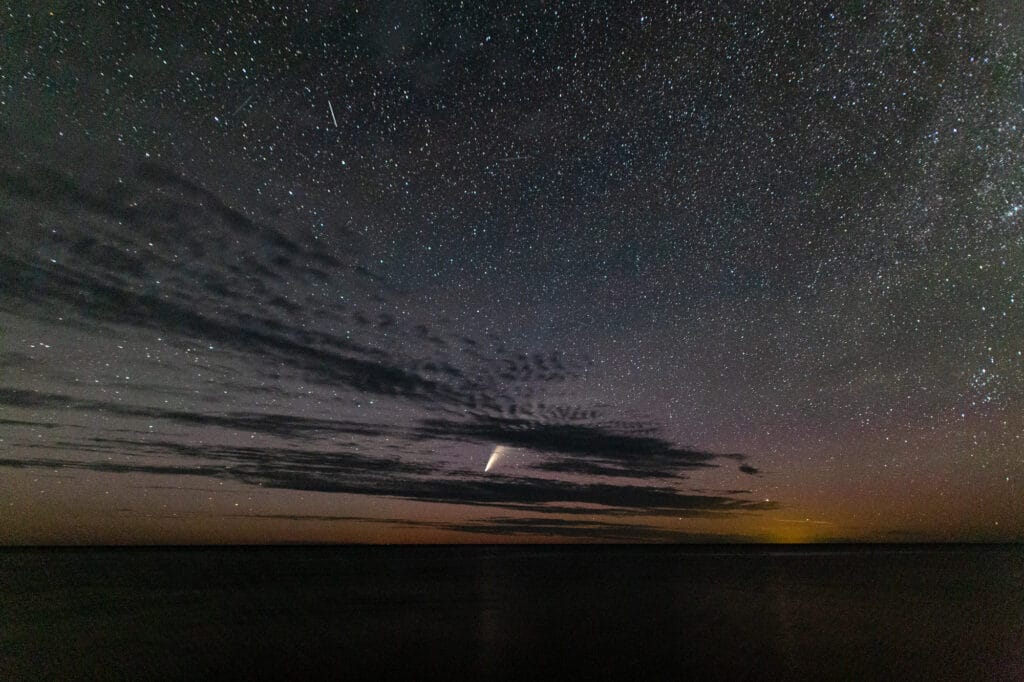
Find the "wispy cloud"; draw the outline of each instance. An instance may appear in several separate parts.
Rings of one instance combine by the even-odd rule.
[[[657,426],[619,417],[613,406],[569,404],[545,397],[577,379],[590,361],[554,350],[517,351],[492,333],[478,338],[400,313],[404,294],[388,287],[361,262],[356,238],[349,249],[309,244],[284,222],[254,217],[168,167],[146,163],[120,170],[116,180],[85,182],[49,167],[28,162],[0,165],[4,220],[18,227],[14,241],[0,253],[0,276],[7,284],[0,312],[60,338],[64,344],[116,347],[156,338],[157,350],[128,347],[122,386],[108,373],[102,381],[81,381],[56,358],[20,351],[16,362],[38,381],[13,381],[5,374],[0,403],[12,410],[5,423],[24,429],[53,432],[43,439],[16,438],[16,452],[33,454],[0,459],[0,466],[216,477],[272,488],[323,491],[521,510],[535,507],[571,515],[580,510],[697,515],[760,511],[767,507],[736,494],[686,494],[670,485],[690,472],[746,459],[677,445],[659,434]],[[450,449],[499,445],[536,453],[524,475],[487,475],[452,460]],[[574,520],[512,524],[511,520],[465,525],[464,531],[615,537],[620,529]],[[258,445],[237,446],[239,434],[261,438]],[[739,470],[757,475],[756,467],[743,463]]]
[[[470,522],[412,521],[407,519],[364,517],[350,515],[292,514],[226,514],[227,517],[238,518],[320,523],[327,522],[384,524],[389,526],[420,528],[490,536],[506,536],[551,539],[580,539],[588,541],[669,543],[694,542],[738,543],[756,541],[753,537],[734,534],[695,533],[650,525],[544,517],[492,517]]]

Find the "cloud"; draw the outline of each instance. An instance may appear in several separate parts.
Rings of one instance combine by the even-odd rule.
[[[83,470],[110,473],[139,473],[165,475],[211,476],[215,477],[219,475],[220,469],[212,466],[192,465],[149,464],[135,463],[130,464],[99,461],[82,461],[46,458],[23,458],[19,459],[9,458],[0,458],[0,467],[17,469],[28,468],[37,468],[55,470]]]
[[[339,435],[395,438],[399,442],[415,442],[427,440],[474,442],[483,445],[499,444],[536,450],[554,456],[533,466],[545,472],[633,478],[663,479],[680,478],[680,471],[718,466],[712,462],[719,454],[677,447],[665,440],[649,435],[642,425],[619,423],[618,428],[633,432],[613,431],[601,425],[562,423],[551,424],[525,419],[515,419],[477,414],[464,421],[429,419],[407,426],[351,420],[303,417],[291,414],[259,413],[238,413],[216,414],[121,404],[117,402],[78,399],[68,396],[7,389],[0,389],[0,404],[22,407],[57,407],[143,418],[148,421],[163,420],[193,426],[214,426],[235,431],[262,433],[290,439],[315,439]],[[756,473],[756,469],[743,464],[741,471]],[[735,459],[739,455],[731,454],[724,457]]]
[[[364,421],[305,417],[293,414],[245,412],[218,413],[170,409],[153,406],[127,404],[115,401],[86,399],[63,395],[13,389],[0,389],[0,404],[16,408],[57,408],[92,413],[100,413],[139,418],[148,421],[164,421],[192,427],[211,426],[233,431],[261,433],[287,439],[306,439],[338,434],[372,436],[383,436],[392,432],[383,426]],[[148,436],[147,430],[138,429],[137,433],[142,437]]]
[[[611,523],[596,521],[581,521],[574,519],[538,518],[498,518],[458,524],[448,524],[445,529],[472,533],[553,538],[572,538],[596,541],[672,543],[699,542],[729,543],[750,542],[754,539],[747,536],[709,533],[703,534],[641,524]]]
[[[354,259],[358,248],[339,258],[321,244],[307,245],[287,235],[285,228],[246,216],[209,191],[168,168],[147,162],[127,169],[111,187],[91,188],[60,172],[39,165],[0,169],[0,181],[12,197],[6,212],[19,229],[11,247],[0,253],[0,275],[8,285],[0,310],[48,323],[59,317],[63,327],[75,326],[97,336],[118,337],[126,329],[151,331],[173,343],[215,348],[219,354],[232,354],[252,374],[268,373],[273,380],[285,374],[354,394],[412,401],[425,410],[465,409],[518,410],[519,404],[499,384],[525,387],[563,382],[577,375],[580,364],[567,361],[559,352],[514,352],[499,342],[486,344],[460,334],[452,337],[417,320],[400,321],[381,308],[402,306],[400,296]]]
[[[165,442],[141,443],[99,439],[90,444],[57,443],[49,447],[82,455],[91,453],[105,455],[101,460],[85,460],[61,458],[0,459],[0,466],[19,468],[75,469],[101,472],[196,475],[232,480],[262,487],[390,497],[409,500],[519,509],[535,506],[578,507],[594,512],[598,508],[693,516],[704,516],[774,509],[776,504],[737,499],[726,495],[688,495],[669,487],[576,482],[528,477],[483,476],[476,474],[454,474],[439,467],[345,450],[307,450],[225,446],[189,446]],[[196,464],[162,464],[172,453],[177,461],[193,459]],[[121,454],[120,461],[111,461],[106,455]]]
[[[712,543],[737,543],[754,541],[753,537],[733,534],[696,533],[644,524],[538,517],[515,518],[511,517],[493,517],[469,522],[415,521],[407,519],[370,517],[350,515],[292,514],[225,514],[229,518],[238,518],[303,522],[373,523],[408,528],[420,528],[492,536],[515,536],[538,537],[548,539],[576,539],[623,543],[684,543],[689,542]]]
[[[0,466],[59,468],[107,472],[205,476],[273,488],[333,492],[520,510],[534,508],[576,516],[599,509],[607,513],[711,515],[758,511],[768,507],[733,494],[684,494],[669,485],[695,471],[746,458],[680,446],[661,436],[654,425],[615,417],[615,406],[571,404],[545,397],[569,386],[591,363],[585,356],[571,358],[556,350],[515,350],[494,333],[477,337],[398,312],[408,307],[401,291],[390,288],[361,263],[358,239],[313,243],[284,218],[255,217],[169,167],[147,162],[97,170],[94,178],[73,177],[39,163],[0,164],[0,182],[9,200],[0,210],[16,236],[0,254],[0,279],[7,283],[0,313],[67,340],[67,347],[125,348],[121,374],[88,384],[58,358],[17,351],[18,376],[34,374],[45,392],[12,383],[8,372],[0,389],[0,404],[13,409],[7,420],[18,427],[47,429],[48,438],[18,441],[19,450],[49,456],[1,460]],[[485,450],[501,444],[537,454],[525,476],[482,475],[454,462],[447,451],[469,445]],[[260,437],[259,445],[238,446],[239,433]],[[113,384],[133,364],[131,383]],[[150,359],[153,339],[158,339],[159,361]],[[755,475],[759,470],[744,463],[739,470]]]
[[[53,423],[30,420],[26,420],[6,419],[0,418],[0,424],[11,426],[25,426],[35,428],[42,428],[46,429],[55,428],[57,425]]]
[[[549,422],[541,420],[481,414],[476,414],[465,420],[426,419],[420,423],[416,436],[486,443],[494,443],[559,455],[537,465],[539,469],[552,472],[639,478],[677,478],[681,471],[718,466],[712,462],[721,455],[690,448],[680,447],[653,434],[653,428],[639,423],[619,422],[612,428],[601,423]],[[733,459],[739,456],[730,454],[724,456]]]

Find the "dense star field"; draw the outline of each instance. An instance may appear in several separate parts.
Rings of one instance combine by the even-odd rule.
[[[843,4],[503,3],[15,2],[0,17],[0,543],[990,540],[1024,541],[1024,4]]]

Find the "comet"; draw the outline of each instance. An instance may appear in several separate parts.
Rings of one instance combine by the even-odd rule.
[[[495,447],[488,460],[484,470],[485,473],[490,471],[500,460],[505,454],[508,449],[504,446],[500,445]]]

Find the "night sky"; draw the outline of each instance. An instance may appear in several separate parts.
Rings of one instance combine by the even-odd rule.
[[[900,4],[513,3],[15,2],[0,17],[0,543],[44,543],[1024,540],[1024,4],[1010,2]]]

